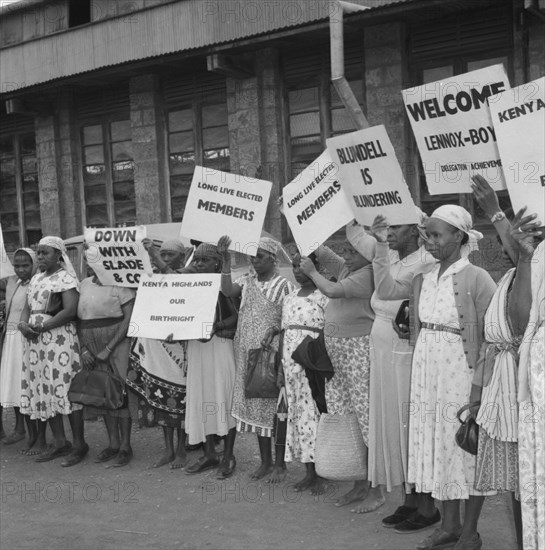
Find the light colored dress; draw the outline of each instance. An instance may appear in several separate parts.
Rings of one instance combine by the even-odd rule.
[[[429,493],[437,500],[467,499],[472,494],[484,494],[474,489],[476,460],[474,456],[462,450],[455,442],[455,435],[459,425],[456,416],[457,411],[467,402],[471,391],[473,372],[469,367],[466,359],[461,335],[421,328],[415,348],[412,365],[411,394],[409,409],[409,452],[408,481],[415,484],[418,493]],[[439,264],[430,272],[424,275],[419,304],[419,314],[422,322],[439,324],[460,329],[459,316],[455,302],[452,277],[470,264],[466,257],[452,264],[438,279]]]
[[[283,353],[282,364],[284,372],[288,412],[287,413],[287,427],[285,453],[286,462],[297,461],[304,463],[314,462],[314,456],[317,427],[320,414],[313,398],[309,382],[303,367],[292,359],[292,354],[307,335],[316,339],[318,332],[303,329],[309,327],[316,329],[323,329],[325,321],[325,309],[329,299],[318,290],[304,297],[298,296],[298,289],[285,297],[282,312],[282,327],[285,331],[283,342]]]
[[[386,280],[377,280],[380,275],[379,267],[374,260],[375,292],[371,299],[371,306],[376,314],[370,337],[369,441],[369,479],[373,487],[384,485],[388,491],[397,486],[405,483],[405,490],[410,493],[411,487],[407,484],[408,456],[408,405],[410,397],[411,368],[413,349],[408,340],[400,339],[392,325],[403,300],[409,298],[410,285],[415,274],[431,269],[435,260],[421,248],[400,260],[398,252],[389,250],[389,272]],[[384,245],[378,243],[377,250]],[[378,297],[379,292],[386,300]]]
[[[485,316],[484,335],[488,345],[484,356],[485,364],[484,370],[485,374],[480,408],[476,420],[480,427],[478,442],[476,488],[480,490],[506,490],[518,493],[518,415],[517,392],[517,372],[518,350],[521,338],[517,338],[513,335],[508,319],[508,290],[515,275],[515,267],[507,272],[499,283]]]
[[[254,432],[263,437],[271,437],[277,408],[277,399],[257,398],[246,399],[244,391],[244,384],[247,368],[248,350],[259,348],[266,331],[273,326],[280,327],[282,307],[284,297],[295,289],[292,283],[280,276],[276,275],[269,281],[258,281],[256,274],[247,274],[236,280],[234,283],[242,287],[242,297],[236,334],[234,340],[236,367],[236,372],[232,414],[237,419],[237,430],[243,432]],[[278,348],[278,337],[272,343],[273,347]]]
[[[532,261],[532,304],[528,326],[520,350],[519,375],[519,456],[520,490],[523,531],[523,545],[525,550],[545,550],[545,544],[545,241],[543,241],[535,251]]]
[[[7,292],[12,296],[7,296],[6,307],[6,322],[0,368],[0,404],[4,407],[19,407],[21,399],[21,387],[23,360],[25,345],[25,338],[17,328],[27,299],[27,290],[29,282],[24,283],[13,275],[8,282]]]
[[[81,370],[79,354],[79,344],[75,322],[71,321],[61,326],[41,333],[36,340],[27,340],[22,375],[22,391],[20,409],[23,414],[29,415],[32,419],[45,421],[59,414],[68,415],[74,410],[82,410],[82,405],[70,403],[67,396],[73,377]],[[78,281],[63,268],[51,275],[44,273],[36,273],[29,284],[27,298],[31,310],[29,324],[41,323],[53,317],[45,313],[50,294],[59,293],[78,288]]]

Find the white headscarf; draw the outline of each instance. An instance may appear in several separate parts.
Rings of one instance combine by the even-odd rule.
[[[372,262],[375,254],[376,244],[376,240],[365,229],[365,228],[354,221],[350,223],[346,226],[346,237],[348,241],[360,255],[370,262]]]
[[[472,217],[468,211],[459,205],[443,205],[436,209],[432,214],[430,218],[439,219],[453,226],[463,232],[467,234],[469,239],[467,243],[461,247],[461,256],[467,258],[471,252],[478,249],[478,241],[483,238],[483,234],[478,231],[472,229],[473,223]]]
[[[23,252],[27,254],[30,258],[32,263],[32,272],[31,277],[34,275],[37,270],[37,261],[36,252],[33,250],[29,248],[18,248],[14,253],[14,258],[19,252]]]
[[[60,251],[62,255],[62,260],[61,258],[60,264],[64,269],[78,281],[78,278],[75,270],[68,256],[67,250],[65,246],[64,242],[60,237],[52,236],[46,236],[39,241],[39,245],[48,246],[55,249]]]

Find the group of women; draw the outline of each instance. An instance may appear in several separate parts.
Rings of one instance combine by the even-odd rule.
[[[91,411],[104,416],[109,443],[94,460],[122,466],[131,461],[131,419],[138,408],[141,423],[162,425],[166,450],[153,466],[169,464],[192,475],[215,468],[218,480],[230,477],[236,468],[234,449],[236,431],[256,433],[261,461],[250,477],[279,483],[286,475],[286,461],[304,462],[306,476],[295,484],[297,490],[321,493],[326,482],[316,471],[316,438],[321,414],[354,415],[367,450],[368,475],[337,501],[338,506],[359,503],[352,511],[366,514],[385,503],[384,491],[403,486],[404,502],[381,523],[403,535],[440,525],[415,547],[421,550],[479,550],[483,542],[476,528],[485,496],[511,490],[519,548],[545,549],[543,440],[544,436],[544,363],[545,311],[544,250],[536,218],[520,212],[508,222],[486,180],[474,178],[474,195],[493,223],[514,266],[497,285],[486,271],[470,263],[468,257],[482,235],[472,229],[471,215],[459,205],[440,206],[429,218],[418,210],[419,224],[392,226],[380,215],[368,231],[355,223],[348,224],[341,256],[322,245],[310,257],[293,257],[295,285],[277,272],[278,241],[262,238],[248,274],[235,279],[231,272],[230,238],[226,235],[215,244],[199,243],[188,266],[180,241],[166,241],[158,252],[150,241],[145,243],[157,271],[164,273],[221,273],[221,285],[212,332],[206,339],[189,341],[130,339],[126,336],[136,291],[102,285],[94,275],[78,283],[60,238],[42,238],[36,252],[20,248],[14,255],[15,276],[0,281],[7,303],[0,381],[0,404],[15,407],[16,425],[3,442],[10,444],[24,438],[26,418],[29,437],[25,454],[36,454],[39,463],[63,456],[63,467],[79,463],[86,455],[82,408],[66,398],[72,378],[82,368],[113,368],[137,397],[124,409]],[[245,387],[250,351],[260,348],[277,350],[281,358],[280,397],[247,397]],[[305,339],[322,337],[334,372],[320,381],[313,380],[292,355]],[[480,427],[477,457],[456,445],[457,411],[466,404]],[[196,462],[187,465],[186,445],[202,444],[204,453]],[[69,416],[74,444],[65,438],[63,416]],[[45,446],[45,420],[51,425],[55,444]],[[216,449],[217,437],[225,439],[222,453]],[[466,503],[462,520],[460,502]],[[410,320],[400,321],[406,310]]]

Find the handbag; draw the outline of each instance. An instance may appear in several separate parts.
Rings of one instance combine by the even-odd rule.
[[[63,309],[62,293],[58,292],[54,293],[50,292],[48,296],[45,308],[44,313],[52,316],[53,317]]]
[[[247,369],[244,387],[246,398],[277,398],[279,394],[279,389],[277,385],[277,377],[280,358],[280,353],[271,347],[265,348],[261,347],[256,349],[252,349],[248,351]]]
[[[471,416],[464,421],[461,418],[461,414],[465,411],[480,404],[480,401],[475,402],[464,405],[457,413],[457,417],[461,425],[458,429],[455,435],[455,439],[458,446],[463,450],[473,455],[477,455],[478,445],[479,426],[473,416]]]
[[[87,406],[110,410],[114,410],[124,408],[127,402],[127,397],[125,383],[118,375],[114,373],[109,364],[106,365],[108,370],[98,369],[89,370],[85,369],[80,371],[73,378],[68,394],[69,401]]]
[[[395,318],[395,323],[398,327],[403,328],[402,325],[407,329],[409,328],[409,300],[405,300],[401,303]]]
[[[322,414],[318,424],[315,449],[315,463],[316,473],[323,478],[334,481],[350,481],[367,479],[367,450],[356,415],[352,414],[343,415],[337,414]]]

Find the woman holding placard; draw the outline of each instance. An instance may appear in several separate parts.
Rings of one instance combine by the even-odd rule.
[[[375,291],[371,299],[371,305],[376,315],[370,337],[370,373],[369,480],[373,487],[383,486],[390,492],[393,487],[403,485],[405,490],[405,501],[394,513],[381,521],[385,527],[395,527],[415,514],[417,510],[417,496],[407,482],[408,440],[408,428],[409,420],[407,406],[410,395],[412,349],[408,341],[408,331],[406,339],[395,323],[400,323],[408,330],[408,301],[411,284],[415,275],[431,270],[435,262],[434,258],[426,252],[421,243],[427,217],[418,207],[419,225],[401,225],[389,226],[384,216],[377,216],[373,223],[371,230],[377,242],[373,266]],[[406,523],[407,531],[420,529],[438,521],[433,500],[428,500],[427,517],[413,517],[411,523]]]
[[[127,335],[136,293],[133,289],[116,286],[103,286],[95,275],[82,280],[80,287],[80,297],[78,305],[78,333],[81,345],[80,358],[85,369],[110,369],[125,381],[128,367],[130,340]],[[130,443],[131,421],[128,406],[114,410],[89,408],[95,414],[103,415],[109,441],[109,445],[100,452],[95,461],[99,463],[113,460],[113,467],[122,467],[129,463],[133,455]]]
[[[218,466],[217,479],[226,479],[232,475],[236,465],[233,450],[236,434],[236,421],[231,413],[235,375],[235,361],[233,343],[238,317],[235,307],[229,299],[220,291],[216,308],[216,315],[210,338],[205,340],[190,340],[187,344],[188,367],[187,382],[186,429],[189,445],[204,443],[204,456],[186,468],[186,474],[196,474]],[[203,243],[198,246],[195,252],[192,264],[197,273],[219,273],[221,269],[221,257],[215,245]],[[225,438],[224,454],[221,463],[217,456],[214,439],[216,435]]]
[[[315,251],[318,260],[337,281],[330,281],[320,274],[310,258],[302,258],[301,263],[301,270],[313,280],[320,292],[330,299],[326,307],[324,328],[326,349],[334,368],[335,373],[332,379],[326,383],[326,400],[328,414],[346,415],[355,413],[366,447],[369,443],[369,336],[375,316],[370,303],[374,288],[371,262],[374,254],[375,242],[373,238],[366,234],[362,226],[352,223],[346,227],[347,240],[343,249],[343,257],[339,256],[325,246],[321,246]],[[335,505],[342,506],[365,499],[369,495],[368,481],[364,479],[356,481],[352,490],[340,497]],[[384,497],[378,494],[372,507],[376,508],[384,503]]]
[[[266,237],[260,239],[256,256],[251,258],[253,273],[246,274],[233,282],[231,275],[231,256],[229,249],[232,240],[227,236],[222,236],[218,242],[218,250],[222,257],[223,263],[221,283],[221,290],[228,297],[241,297],[239,320],[234,342],[237,369],[236,374],[232,415],[237,419],[237,429],[242,432],[253,432],[257,434],[261,458],[261,466],[251,475],[252,479],[260,479],[273,471],[273,464],[271,438],[273,434],[273,424],[276,412],[277,402],[276,398],[246,398],[244,389],[249,350],[264,347],[272,346],[277,349],[281,323],[282,306],[285,296],[294,290],[293,284],[276,273],[276,255],[280,244],[273,239]],[[277,469],[285,470],[282,456],[281,464],[277,464]],[[275,476],[282,477],[282,471],[275,471]]]

